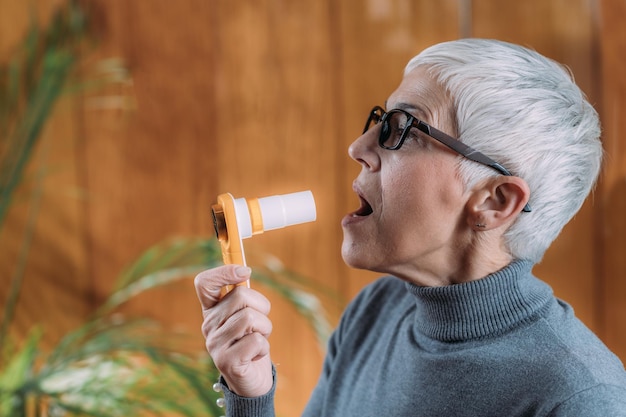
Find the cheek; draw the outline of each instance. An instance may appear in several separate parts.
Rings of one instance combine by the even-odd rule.
[[[383,208],[379,222],[381,226],[379,233],[386,236],[386,240],[390,239],[398,246],[407,237],[413,237],[416,233],[423,234],[424,222],[428,222],[428,216],[429,210],[427,193],[424,188],[423,180],[418,180],[419,176],[415,172],[409,171],[404,171],[399,173],[383,187]]]
[[[451,220],[449,216],[455,216],[463,206],[463,187],[461,181],[455,173],[453,164],[447,163],[433,163],[429,161],[418,161],[412,166],[405,166],[401,169],[390,170],[388,180],[383,186],[383,199],[386,211],[386,219],[393,223],[394,227],[410,229],[426,225],[432,222],[439,222]]]
[[[402,165],[398,165],[389,170],[386,176],[387,180],[383,179],[382,189],[383,193],[383,201],[393,212],[409,213],[419,209],[428,190],[431,185],[430,177],[431,175],[429,171],[425,169],[423,163],[420,167],[419,161],[411,165],[406,164]]]

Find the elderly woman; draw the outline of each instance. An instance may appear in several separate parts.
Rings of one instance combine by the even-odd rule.
[[[363,134],[349,147],[349,154],[362,168],[353,185],[361,206],[342,220],[344,235],[342,255],[348,265],[389,275],[368,286],[351,302],[331,338],[323,371],[303,415],[312,416],[626,416],[626,373],[620,361],[575,316],[570,306],[554,297],[550,287],[532,275],[531,270],[567,222],[578,211],[598,176],[602,153],[598,116],[564,67],[528,49],[498,41],[467,39],[439,44],[425,50],[407,64],[402,82],[383,105],[372,108]],[[203,327],[207,348],[220,372],[229,416],[272,416],[275,373],[270,358],[267,337],[271,330],[268,299],[254,290],[240,287],[220,300],[220,287],[249,279],[250,269],[230,265],[203,272],[195,280],[205,319]]]

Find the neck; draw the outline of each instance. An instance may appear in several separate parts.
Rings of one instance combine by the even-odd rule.
[[[464,251],[452,248],[449,252],[432,257],[426,260],[422,259],[418,260],[413,264],[406,265],[394,271],[384,271],[413,284],[425,287],[438,287],[469,282],[483,278],[509,265],[513,260],[510,254],[498,245],[488,248],[480,244],[474,244],[465,246]]]
[[[431,340],[448,341],[465,341],[486,337],[509,330],[523,323],[535,320],[537,312],[548,307],[552,297],[552,292],[549,286],[532,276],[531,271],[532,263],[528,261],[516,261],[483,279],[452,286],[430,288],[407,284],[408,290],[416,297],[416,314],[415,327],[418,332],[427,335]]]

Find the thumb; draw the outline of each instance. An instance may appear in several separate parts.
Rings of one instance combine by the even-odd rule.
[[[248,266],[234,265],[226,265],[207,270],[200,273],[195,277],[194,284],[196,292],[203,310],[209,309],[219,302],[221,295],[221,290],[223,286],[238,284],[249,279],[251,274],[251,270]]]

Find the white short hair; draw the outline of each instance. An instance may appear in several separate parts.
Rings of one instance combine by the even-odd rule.
[[[505,235],[505,243],[513,258],[538,262],[565,225],[580,208],[596,182],[600,169],[603,151],[599,137],[601,132],[597,113],[573,79],[571,73],[563,66],[530,49],[501,41],[481,39],[463,39],[435,45],[425,50],[411,60],[405,69],[405,74],[418,66],[426,66],[434,77],[451,94],[458,138],[506,167],[511,173],[524,179],[530,187],[530,213],[521,213]],[[468,187],[477,181],[496,172],[461,157],[460,172]]]

